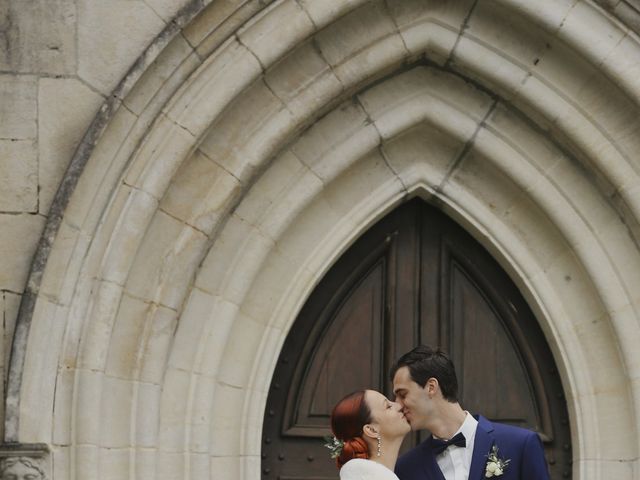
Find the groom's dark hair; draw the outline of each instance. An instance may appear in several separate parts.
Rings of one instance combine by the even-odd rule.
[[[438,382],[444,399],[450,402],[458,402],[458,384],[454,366],[450,358],[443,351],[424,345],[420,345],[398,359],[396,363],[391,367],[390,374],[390,378],[392,382],[397,371],[404,366],[408,367],[411,379],[422,387],[424,387],[430,378],[435,378]]]

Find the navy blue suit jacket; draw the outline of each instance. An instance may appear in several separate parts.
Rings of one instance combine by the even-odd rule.
[[[474,448],[469,475],[469,480],[484,480],[487,457],[494,444],[498,449],[498,457],[505,460],[510,458],[510,462],[502,476],[493,477],[497,480],[550,480],[541,440],[536,433],[525,429],[498,423],[493,423],[481,416],[477,416],[478,423],[474,443]],[[396,465],[395,471],[400,480],[444,480],[444,476],[439,468],[431,446],[432,436],[399,458]]]

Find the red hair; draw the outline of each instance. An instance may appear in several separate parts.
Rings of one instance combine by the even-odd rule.
[[[363,426],[371,422],[371,415],[370,410],[365,401],[365,391],[358,391],[348,395],[336,404],[331,415],[331,427],[335,437],[345,443],[341,454],[336,460],[339,469],[348,461],[354,458],[359,458],[366,459],[370,458],[368,446],[363,437]]]

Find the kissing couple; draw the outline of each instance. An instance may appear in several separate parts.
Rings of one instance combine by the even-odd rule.
[[[549,480],[549,475],[541,440],[534,431],[490,421],[480,415],[473,416],[459,405],[457,379],[453,363],[445,353],[427,346],[419,346],[401,357],[391,368],[390,376],[393,383],[394,402],[375,390],[356,391],[343,399],[334,407],[331,416],[331,427],[335,437],[329,445],[340,471],[340,480],[480,480],[493,477],[497,480]],[[409,431],[427,429],[431,434],[426,440],[399,458],[398,454],[403,440]]]

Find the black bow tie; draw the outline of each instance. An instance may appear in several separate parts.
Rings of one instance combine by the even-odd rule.
[[[443,452],[451,445],[455,445],[461,447],[466,447],[466,440],[461,431],[453,437],[448,441],[435,438],[436,437],[432,438],[431,442],[431,446],[435,455],[438,455]]]

